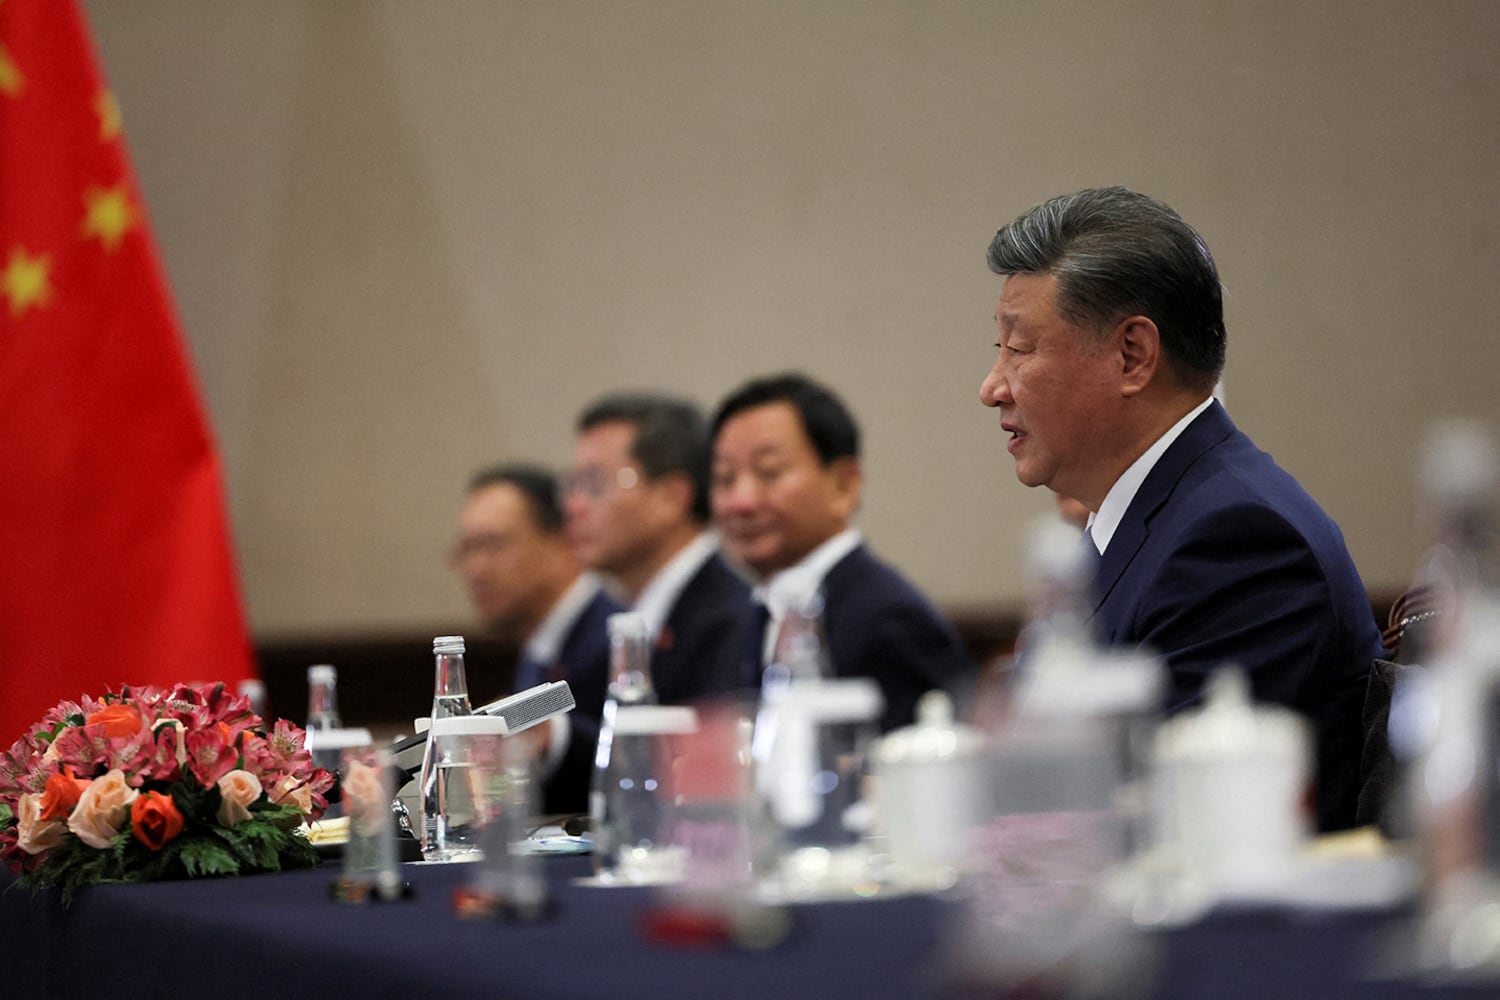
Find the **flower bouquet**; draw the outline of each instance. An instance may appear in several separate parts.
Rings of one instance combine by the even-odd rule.
[[[147,687],[59,704],[0,756],[0,859],[33,891],[56,886],[68,903],[79,889],[90,884],[244,874],[312,866],[318,858],[300,828],[323,813],[333,776],[312,765],[303,730],[282,719],[269,728],[251,710],[248,700],[217,684],[164,689]]]

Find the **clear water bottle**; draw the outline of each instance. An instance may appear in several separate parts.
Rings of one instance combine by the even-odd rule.
[[[266,690],[264,682],[258,678],[248,678],[240,681],[237,687],[238,694],[249,700],[250,710],[257,716],[264,720],[266,713]]]
[[[314,765],[332,772],[336,771],[340,763],[340,753],[338,749],[318,746],[317,734],[343,728],[337,706],[337,672],[334,666],[327,664],[319,664],[307,667],[307,680],[309,693],[308,710],[306,718],[307,743],[311,752]]]
[[[643,617],[633,611],[613,614],[607,621],[611,648],[611,678],[603,711],[590,796],[590,811],[595,871],[601,878],[634,882],[647,881],[646,862],[655,844],[655,833],[661,826],[661,803],[657,795],[654,728],[638,709],[655,707],[656,697],[651,679],[649,636]]]
[[[834,672],[824,639],[821,617],[824,603],[821,593],[815,590],[791,600],[777,627],[773,655],[763,673],[761,693],[756,712],[751,748],[756,790],[769,801],[776,796],[775,788],[787,768],[783,760],[798,736],[787,732],[784,708],[793,684],[811,683],[833,679]]]
[[[453,749],[429,729],[420,778],[420,818],[423,857],[428,860],[452,860],[479,852],[475,790],[472,786],[470,762],[453,753]],[[434,695],[430,718],[434,720],[473,714],[467,689],[464,659],[465,644],[462,636],[442,636],[434,639],[435,670]]]

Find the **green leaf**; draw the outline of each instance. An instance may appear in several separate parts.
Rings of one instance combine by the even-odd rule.
[[[10,824],[15,818],[11,808],[6,804],[0,801],[0,827]]]
[[[303,819],[303,814],[294,804],[288,803],[274,804],[263,798],[250,806],[250,811],[255,819],[271,823],[283,829],[295,829],[301,826]]]
[[[178,856],[189,877],[234,875],[240,872],[240,862],[234,853],[212,839],[199,837],[189,840],[181,846]]]
[[[217,827],[216,815],[222,801],[222,795],[216,784],[206,788],[198,786],[195,782],[180,781],[171,785],[169,791],[174,803],[182,814],[186,824],[190,827],[200,824]]]

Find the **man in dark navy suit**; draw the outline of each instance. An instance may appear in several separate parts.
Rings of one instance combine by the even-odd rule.
[[[592,766],[606,691],[609,653],[605,619],[620,608],[580,566],[566,538],[556,482],[546,470],[524,465],[503,465],[481,471],[472,478],[460,518],[460,536],[452,555],[452,566],[462,574],[470,599],[491,632],[525,642],[512,685],[517,692],[549,681],[566,680],[577,702],[573,712],[528,731],[544,763],[541,808],[550,814],[585,812]]]
[[[572,470],[568,475],[565,502],[568,535],[578,556],[587,565],[613,579],[623,600],[644,618],[653,642],[651,666],[656,697],[664,704],[689,703],[743,689],[741,630],[748,604],[749,587],[719,554],[717,538],[707,529],[707,430],[700,410],[686,401],[654,394],[611,394],[588,407],[579,420]]]
[[[728,551],[757,575],[756,599],[765,610],[755,619],[763,630],[746,637],[756,676],[775,646],[775,633],[789,610],[815,591],[822,594],[822,625],[832,666],[837,676],[868,676],[879,682],[886,701],[881,724],[886,730],[912,722],[918,697],[930,689],[964,687],[973,666],[954,629],[907,580],[868,551],[852,522],[862,491],[858,428],[846,407],[831,391],[799,374],[788,374],[751,381],[724,400],[713,422],[712,498],[714,515]]]
[[[1360,711],[1368,670],[1382,649],[1368,598],[1337,527],[1295,481],[1235,427],[1211,393],[1223,369],[1226,336],[1217,268],[1202,238],[1167,206],[1119,187],[1055,197],[1001,228],[988,249],[990,270],[1006,276],[996,310],[999,358],[981,386],[981,402],[997,409],[1019,481],[1080,500],[1092,513],[1088,532],[1099,553],[1095,626],[1105,643],[1146,645],[1164,657],[1171,672],[1169,711],[1196,700],[1208,673],[1229,662],[1247,669],[1256,696],[1289,706],[1309,717],[1316,731],[1318,823],[1323,830],[1352,826],[1361,748]]]

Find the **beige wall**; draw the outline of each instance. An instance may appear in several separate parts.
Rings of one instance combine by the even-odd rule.
[[[1049,504],[1014,481],[994,418],[975,399],[992,351],[995,280],[982,254],[996,227],[1047,196],[1099,183],[1126,183],[1169,201],[1207,237],[1228,288],[1230,413],[1340,520],[1371,589],[1400,588],[1414,559],[1411,463],[1425,423],[1441,413],[1475,414],[1500,431],[1494,339],[1500,314],[1500,5],[1492,2],[774,2],[240,2],[236,0],[92,0],[86,5],[125,123],[224,455],[252,625],[261,637],[425,627],[466,618],[463,596],[440,562],[466,474],[502,456],[565,462],[573,414],[597,392],[624,386],[673,387],[708,405],[745,376],[796,365],[836,386],[860,415],[868,438],[865,531],[950,610],[1015,605],[1023,524]]]

